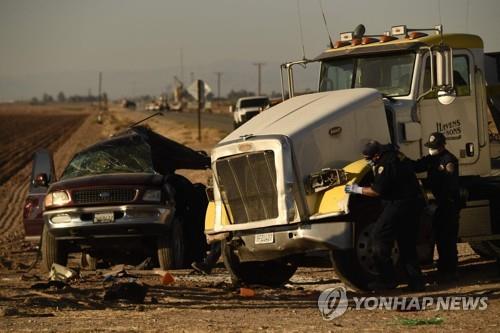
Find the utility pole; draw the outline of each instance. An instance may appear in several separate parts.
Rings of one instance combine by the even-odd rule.
[[[101,111],[102,109],[101,101],[102,97],[102,72],[99,72],[98,87],[98,110]]]
[[[258,88],[257,95],[260,96],[261,94],[261,67],[266,64],[264,63],[260,62],[258,63],[254,63],[255,66],[257,66],[258,72]]]
[[[183,54],[183,50],[181,47],[180,52],[180,79],[184,84],[184,63]]]
[[[221,86],[221,78],[223,73],[221,72],[215,72],[215,73],[217,76],[217,98],[219,98],[220,100],[221,94],[220,96]]]

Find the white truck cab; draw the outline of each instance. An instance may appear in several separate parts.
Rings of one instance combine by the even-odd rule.
[[[495,113],[486,94],[494,88],[486,89],[484,44],[479,36],[464,34],[444,34],[441,26],[418,31],[400,25],[379,36],[365,36],[357,29],[351,33],[342,33],[339,41],[313,60],[321,63],[317,93],[294,97],[293,66],[310,62],[305,60],[283,64],[282,68],[288,75],[288,93],[283,85],[283,102],[238,128],[216,146],[212,155],[212,168],[214,176],[213,200],[208,207],[205,223],[205,232],[209,240],[223,240],[225,262],[233,277],[251,283],[281,284],[295,273],[296,257],[313,250],[330,250],[337,272],[345,282],[358,289],[367,289],[378,273],[374,266],[369,236],[371,227],[381,211],[380,200],[346,194],[343,187],[347,184],[369,185],[373,177],[372,169],[361,158],[360,149],[370,139],[397,145],[409,157],[415,159],[426,154],[425,143],[431,132],[441,131],[447,138],[447,147],[459,160],[464,205],[460,218],[460,239],[474,244],[500,245],[500,172],[492,161],[497,143],[488,135],[488,116]],[[419,247],[421,261],[432,261],[433,248],[431,214],[422,217]],[[426,188],[430,205],[433,198]]]

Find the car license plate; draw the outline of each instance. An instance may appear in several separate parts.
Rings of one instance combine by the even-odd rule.
[[[114,222],[114,213],[112,212],[108,212],[104,213],[95,213],[93,222],[96,223],[110,223]]]
[[[267,244],[274,243],[274,233],[270,232],[272,233],[256,234],[255,237],[255,244]]]

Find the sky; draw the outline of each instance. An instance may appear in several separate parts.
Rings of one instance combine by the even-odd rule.
[[[497,20],[500,13],[500,0],[254,0],[0,0],[0,101],[29,98],[47,93],[55,95],[61,90],[67,95],[97,93],[98,71],[103,72],[103,88],[111,98],[147,94],[156,95],[172,87],[174,74],[189,84],[191,77],[205,80],[216,93],[216,72],[223,72],[221,94],[225,96],[231,89],[257,91],[257,62],[266,63],[262,68],[262,93],[280,90],[279,63],[302,58],[301,25],[306,57],[313,58],[326,48],[328,39],[320,8],[321,1],[333,41],[337,40],[340,32],[353,30],[356,25],[362,23],[366,26],[366,34],[380,34],[394,25],[405,24],[409,27],[426,28],[442,23],[446,32],[466,32],[480,35],[484,41],[486,51],[500,51],[500,25]],[[304,86],[314,85],[317,69],[313,68],[302,74]]]

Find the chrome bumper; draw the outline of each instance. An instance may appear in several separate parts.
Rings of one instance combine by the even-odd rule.
[[[135,227],[144,227],[154,225],[167,227],[173,216],[174,209],[168,206],[156,205],[123,205],[119,206],[81,207],[64,208],[46,211],[43,214],[44,220],[50,231],[57,235],[64,235],[64,230],[87,229],[101,229]],[[115,217],[114,222],[106,223],[94,223],[93,217],[95,213],[104,213],[107,212],[113,212]],[[61,220],[68,220],[63,222],[53,222],[58,219]]]
[[[259,261],[270,260],[295,254],[299,254],[319,250],[342,249],[348,249],[352,248],[353,244],[354,227],[352,222],[325,222],[323,223],[318,223],[291,225],[284,227],[257,229],[233,233],[232,242],[235,246],[238,256],[241,261]],[[273,233],[273,242],[268,244],[256,244],[256,234]]]

